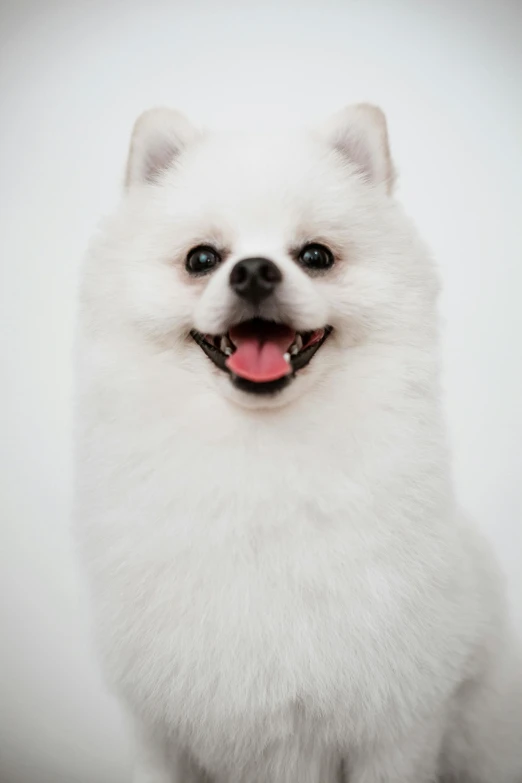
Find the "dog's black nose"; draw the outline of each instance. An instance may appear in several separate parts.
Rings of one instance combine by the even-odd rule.
[[[241,297],[255,305],[272,294],[277,285],[282,281],[282,275],[276,264],[266,258],[247,258],[236,263],[230,274],[230,284],[233,290]]]

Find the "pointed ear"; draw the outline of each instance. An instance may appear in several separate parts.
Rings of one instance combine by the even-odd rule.
[[[199,136],[197,129],[178,111],[161,108],[145,111],[137,120],[133,130],[126,172],[126,187],[129,188],[135,184],[155,182],[167,168],[171,166],[184,148]]]
[[[323,130],[330,144],[344,156],[357,166],[365,178],[374,185],[383,186],[388,194],[392,193],[395,177],[395,173],[390,154],[386,121],[384,113],[377,107],[369,104],[359,104],[347,107],[334,115],[326,124]]]

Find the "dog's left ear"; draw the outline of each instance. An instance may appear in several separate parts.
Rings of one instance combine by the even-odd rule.
[[[177,111],[165,108],[156,108],[144,112],[135,123],[132,135],[126,173],[126,188],[141,183],[154,183],[164,171],[174,164],[177,158],[186,147],[201,134],[184,115]]]
[[[347,107],[334,115],[327,121],[322,130],[330,144],[349,160],[354,163],[368,181],[377,186],[383,186],[388,194],[392,194],[395,178],[395,174],[390,153],[385,115],[378,107],[368,104],[360,104]]]

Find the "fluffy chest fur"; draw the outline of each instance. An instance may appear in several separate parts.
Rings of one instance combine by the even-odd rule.
[[[157,390],[160,377],[165,382],[165,357],[157,357],[142,375],[120,365],[102,391],[95,382],[84,401],[95,412],[84,432],[83,449],[90,466],[84,477],[82,496],[84,542],[93,579],[104,655],[119,692],[150,720],[167,725],[186,743],[197,744],[202,759],[233,758],[250,749],[253,736],[269,742],[298,730],[330,744],[363,743],[411,724],[453,689],[456,658],[463,656],[456,641],[461,638],[459,595],[469,577],[449,505],[445,472],[437,461],[428,405],[403,389],[390,409],[390,387],[371,396],[342,392],[347,411],[327,416],[327,407],[337,412],[341,394],[326,401],[317,393],[292,418],[276,412],[264,417],[239,415],[226,403],[217,406],[204,389],[188,395],[183,415],[177,414],[177,402]],[[426,422],[423,438],[407,426],[413,411]],[[103,426],[95,418],[103,409]]]

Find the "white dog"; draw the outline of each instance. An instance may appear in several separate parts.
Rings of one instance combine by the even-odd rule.
[[[486,545],[461,517],[453,493],[440,403],[436,302],[439,283],[427,251],[392,195],[394,177],[384,117],[378,109],[364,105],[345,109],[317,131],[260,137],[199,132],[176,111],[154,110],[139,118],[133,134],[124,201],[92,246],[83,278],[79,354],[78,529],[90,581],[100,647],[109,681],[134,718],[138,750],[135,783],[431,783],[436,780],[482,783],[522,782],[522,662],[505,616],[502,587]]]

